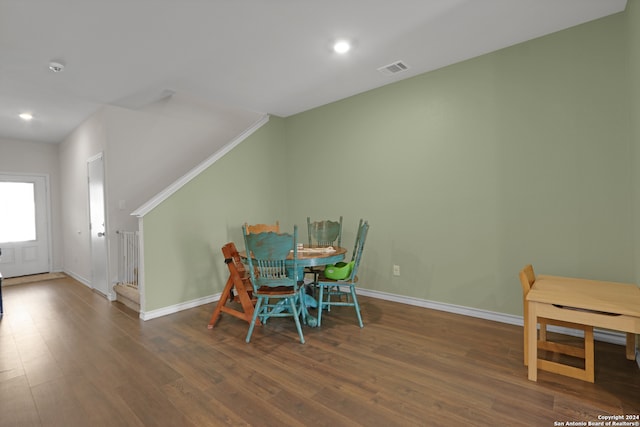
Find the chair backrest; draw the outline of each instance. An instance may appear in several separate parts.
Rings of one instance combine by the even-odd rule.
[[[298,280],[297,275],[297,226],[294,226],[294,234],[272,232],[254,233],[247,233],[246,226],[243,226],[243,232],[248,265],[253,285],[255,291],[262,285],[282,286],[288,284],[295,286]],[[292,274],[297,277],[289,277],[288,274]],[[292,253],[292,258],[286,259]]]
[[[222,247],[222,252],[231,274],[237,274],[241,279],[247,275],[244,265],[241,260],[239,254],[235,245],[233,242],[229,242]]]
[[[308,235],[308,242],[310,246],[332,246],[334,245],[341,246],[342,224],[343,218],[341,215],[338,221],[327,220],[315,221],[311,221],[310,217],[307,217]]]
[[[351,260],[352,262],[355,261],[357,253],[357,248],[359,243],[360,237],[360,233],[361,235],[363,225],[366,221],[364,219],[360,219],[357,231],[356,236],[354,247],[354,249],[352,253]]]
[[[527,265],[520,271],[519,276],[522,287],[523,292],[523,296],[526,297],[532,286],[535,281],[535,274],[533,268],[531,264]]]
[[[280,232],[279,221],[276,221],[275,224],[258,224],[250,225],[245,222],[245,226],[247,234],[253,234],[267,232],[271,232],[278,233]]]
[[[356,277],[362,257],[364,246],[367,236],[369,227],[368,222],[361,219],[359,225],[354,250],[352,256],[352,261],[354,262],[349,281],[354,281]]]

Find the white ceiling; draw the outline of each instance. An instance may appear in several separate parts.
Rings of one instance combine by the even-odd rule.
[[[0,0],[0,137],[43,142],[59,142],[102,105],[109,104],[138,109],[170,93],[180,93],[216,105],[287,116],[422,73],[624,10],[627,0],[54,0]],[[400,59],[411,69],[389,77],[376,70]],[[350,39],[355,46],[343,57],[331,51],[331,44],[338,38]],[[67,65],[62,73],[52,73],[47,66],[53,59]],[[35,118],[27,124],[17,117],[23,111],[31,111]]]

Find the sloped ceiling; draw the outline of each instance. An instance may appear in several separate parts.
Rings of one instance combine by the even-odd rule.
[[[42,142],[59,142],[90,115],[106,103],[136,110],[177,92],[212,104],[283,116],[287,116],[428,71],[625,10],[626,0],[268,0],[0,0],[0,137]],[[387,77],[376,69],[400,60],[410,69]],[[349,39],[354,47],[346,54],[340,56],[331,50],[336,39]],[[64,71],[55,74],[47,68],[52,60],[65,65]],[[35,117],[29,122],[20,121],[17,114],[28,111]]]

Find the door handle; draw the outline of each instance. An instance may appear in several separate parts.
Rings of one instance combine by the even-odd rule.
[[[99,237],[104,237],[105,235],[105,233],[103,232],[98,232],[97,235]]]

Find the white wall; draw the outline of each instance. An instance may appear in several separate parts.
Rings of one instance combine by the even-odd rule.
[[[129,214],[210,156],[241,133],[259,118],[260,114],[204,104],[183,95],[175,94],[171,98],[149,105],[145,109],[136,111],[110,106],[105,108],[105,122],[107,127],[108,151],[106,170],[108,185],[108,214],[111,230],[137,230],[137,219]]]
[[[61,190],[59,178],[58,148],[56,144],[41,143],[0,138],[0,173],[39,174],[45,174],[49,176],[49,185],[51,205],[51,227],[52,267],[53,271],[62,271],[63,263],[60,200]]]
[[[117,282],[117,231],[137,231],[137,219],[129,214],[215,152],[251,125],[261,114],[202,104],[195,100],[176,94],[171,97],[147,106],[139,111],[113,106],[105,106],[76,129],[60,146],[61,183],[65,190],[62,201],[64,253],[64,268],[69,274],[90,285],[91,277],[87,175],[87,159],[102,151],[105,159],[105,177],[107,229],[110,261],[110,279],[113,285]]]
[[[91,255],[89,225],[89,214],[87,168],[87,160],[91,157],[106,150],[107,141],[104,126],[104,110],[100,110],[80,126],[60,144],[59,150],[60,166],[60,182],[63,189],[61,196],[62,229],[64,248],[64,271],[87,285],[91,287]]]

